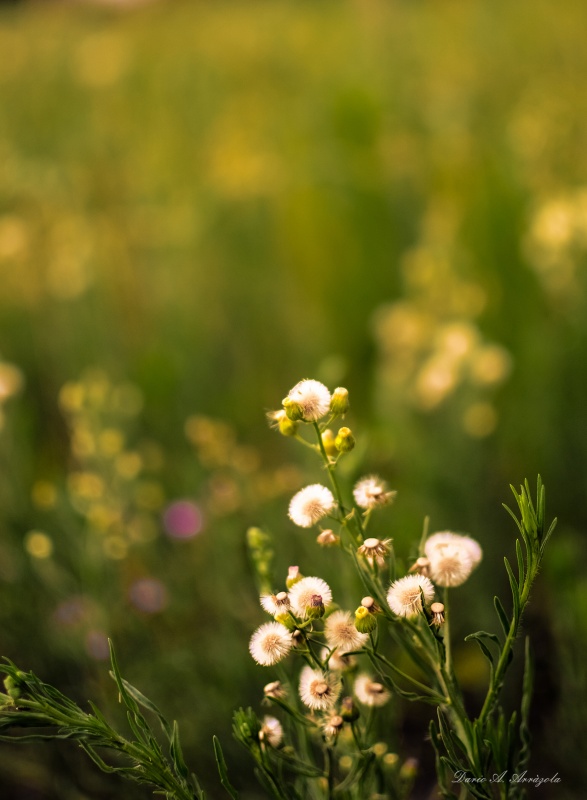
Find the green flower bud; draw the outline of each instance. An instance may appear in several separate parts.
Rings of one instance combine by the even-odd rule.
[[[417,759],[413,758],[408,758],[400,768],[400,778],[409,780],[413,779],[417,775],[418,769],[418,763]]]
[[[298,566],[290,566],[288,569],[288,574],[286,580],[286,586],[288,590],[299,581],[303,578],[303,575],[301,574]]]
[[[360,713],[352,697],[349,696],[342,698],[340,715],[346,723],[355,721],[360,717]]]
[[[21,696],[22,692],[22,684],[14,679],[10,674],[4,679],[4,686],[8,695],[13,699],[11,700],[17,700]]]
[[[341,427],[335,439],[335,446],[338,451],[342,453],[349,452],[355,447],[355,439],[351,430],[347,427]]]
[[[290,421],[297,422],[303,419],[303,411],[300,405],[290,398],[286,397],[282,402],[285,412]]]
[[[296,623],[291,614],[287,612],[288,613],[280,613],[274,617],[275,621],[279,623],[285,627],[289,630],[293,632],[296,628]]]
[[[370,612],[365,606],[359,606],[355,612],[355,626],[360,633],[371,633],[377,626],[377,621],[375,615]]]
[[[278,419],[278,428],[280,433],[284,436],[288,437],[292,437],[296,436],[299,427],[298,422],[291,420],[286,413]]]
[[[330,409],[333,414],[340,416],[344,416],[348,411],[350,406],[349,399],[349,394],[347,389],[342,387],[338,387],[334,391],[331,397]]]
[[[317,619],[323,617],[325,612],[325,605],[324,607],[322,596],[318,594],[313,595],[309,606],[306,607],[306,611],[307,617],[313,619]]]
[[[338,453],[335,443],[335,438],[333,433],[331,429],[326,429],[322,434],[322,442],[327,455],[330,456],[336,456]]]

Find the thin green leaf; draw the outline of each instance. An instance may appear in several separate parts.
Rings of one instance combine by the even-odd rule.
[[[113,644],[109,638],[110,657],[111,659],[112,670],[110,674],[115,681],[117,685],[121,699],[130,711],[137,713],[139,709],[137,704],[126,689],[118,664]]]
[[[547,532],[543,537],[540,547],[540,553],[543,554],[546,544],[550,538],[556,527],[558,521],[557,518],[554,518]]]
[[[516,541],[516,551],[518,570],[518,581],[520,586],[523,586],[525,581],[525,569],[523,555],[520,542],[517,538]]]
[[[185,762],[179,738],[179,732],[177,722],[174,720],[172,728],[172,735],[170,743],[170,755],[177,773],[185,779],[189,779],[189,771]]]
[[[239,794],[229,781],[226,764],[220,741],[217,736],[213,735],[213,741],[214,751],[218,770],[221,782],[222,785],[233,800],[238,800]]]
[[[170,739],[172,735],[172,727],[165,718],[157,706],[124,678],[121,678],[123,685],[127,691],[136,702],[144,708],[152,713],[158,718],[163,730]]]
[[[494,596],[494,605],[501,625],[503,630],[506,637],[508,636],[510,627],[510,621],[500,600],[498,596]]]
[[[516,622],[519,621],[520,615],[520,592],[519,587],[508,559],[504,556],[504,562],[510,583],[511,590],[512,594],[514,618]]]
[[[272,757],[283,762],[295,772],[301,775],[314,778],[321,777],[325,777],[325,772],[317,766],[304,761],[281,750],[273,749],[270,752]]]

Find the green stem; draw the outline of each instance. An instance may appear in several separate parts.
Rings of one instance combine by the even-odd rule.
[[[315,429],[318,441],[318,445],[329,474],[330,480],[340,509],[342,516],[346,517],[346,512],[342,495],[336,476],[335,466],[331,461],[325,449],[320,428],[317,422],[313,423]]]
[[[452,677],[452,653],[451,648],[450,625],[449,596],[448,587],[445,587],[443,592],[444,612],[445,616],[444,631],[445,661],[445,668],[448,675]]]
[[[518,633],[522,616],[529,597],[531,586],[536,576],[537,568],[535,565],[531,575],[527,573],[525,582],[520,597],[520,611],[518,617],[513,613],[512,619],[508,633],[496,667],[493,674],[493,679],[489,688],[482,708],[478,720],[479,725],[484,725],[493,706],[503,680],[504,675],[509,664],[511,650]]]

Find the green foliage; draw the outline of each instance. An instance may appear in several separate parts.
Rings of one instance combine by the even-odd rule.
[[[27,742],[57,739],[73,739],[102,771],[115,774],[140,784],[146,784],[170,800],[204,800],[204,795],[194,774],[190,774],[183,758],[176,721],[171,726],[154,704],[121,676],[113,646],[111,645],[112,676],[118,688],[120,701],[127,710],[127,721],[135,739],[128,739],[113,728],[99,709],[91,703],[92,713],[85,712],[55,688],[43,682],[32,673],[23,672],[10,662],[0,665],[0,670],[6,674],[5,684],[11,699],[5,696],[0,711],[0,728],[2,740],[10,742]],[[159,721],[166,742],[167,756],[141,710],[141,706],[154,715]],[[113,752],[121,757],[122,764],[105,762],[101,754],[104,750]],[[22,734],[22,729],[35,731]]]

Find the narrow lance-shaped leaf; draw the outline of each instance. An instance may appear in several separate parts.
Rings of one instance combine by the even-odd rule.
[[[220,742],[217,736],[213,736],[213,743],[215,756],[218,770],[221,782],[222,785],[233,800],[238,800],[239,794],[229,781],[225,759]]]

